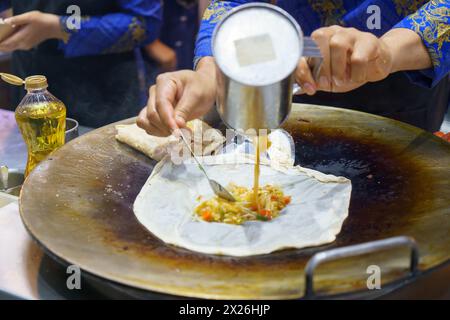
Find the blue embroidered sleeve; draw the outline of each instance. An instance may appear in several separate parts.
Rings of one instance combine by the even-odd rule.
[[[11,6],[11,1],[9,0],[0,0],[0,12],[1,12],[5,10],[10,8]]]
[[[410,29],[417,33],[422,39],[424,44],[429,52],[433,67],[427,70],[419,72],[408,72],[408,74],[413,81],[429,86],[434,86],[444,77],[449,74],[450,70],[450,1],[446,0],[431,0],[416,12],[408,16],[397,24],[395,28],[405,28]]]
[[[71,16],[61,16],[60,21],[62,27],[68,35],[68,39],[66,42],[60,41],[59,48],[64,51],[65,57],[74,57],[81,56],[123,52],[130,51],[139,46],[145,45],[156,39],[159,33],[161,24],[162,9],[160,0],[116,0],[122,9],[120,13],[113,13],[101,16],[85,16],[81,18],[80,28],[77,29],[69,28]]]
[[[226,1],[216,0],[212,0],[210,5],[208,6],[203,15],[196,43],[195,55],[194,62],[195,67],[197,63],[202,57],[208,56],[212,56],[211,41],[212,35],[215,27],[218,22],[221,21],[225,14],[233,8],[246,3],[253,2],[257,2],[259,1],[239,0],[230,0]],[[258,2],[264,2],[263,0]]]

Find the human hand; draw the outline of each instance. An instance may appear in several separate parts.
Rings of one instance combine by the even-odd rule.
[[[297,82],[302,88],[302,92],[311,95],[315,94],[318,90],[333,92],[346,92],[359,87],[368,82],[373,82],[381,80],[387,77],[392,71],[392,54],[388,45],[381,39],[368,32],[363,32],[353,28],[346,28],[338,26],[331,26],[318,29],[310,35],[316,42],[320,49],[323,56],[323,63],[319,74],[318,79],[314,79],[309,67],[306,59],[302,58],[299,63],[295,72],[295,78]]]
[[[215,68],[213,58],[204,58],[199,62],[199,67],[197,71],[183,70],[161,74],[157,78],[156,84],[151,87],[149,91],[149,97],[147,105],[140,113],[137,120],[137,125],[145,130],[149,134],[157,136],[169,136],[174,130],[185,127],[187,122],[200,117],[208,112],[214,104],[216,93]]]
[[[159,40],[156,40],[146,46],[145,49],[146,53],[153,59],[156,61],[161,68],[163,72],[167,72],[176,70],[177,64],[177,56],[175,50],[166,45]]]
[[[28,50],[36,46],[47,39],[64,39],[64,34],[61,28],[59,18],[57,15],[44,13],[37,11],[32,11],[5,19],[4,22],[9,24],[17,30],[7,38],[0,42],[0,51],[7,52],[18,50]]]

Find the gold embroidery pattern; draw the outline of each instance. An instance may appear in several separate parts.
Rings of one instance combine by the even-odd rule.
[[[336,24],[340,25],[344,24],[342,19],[346,12],[344,5],[343,0],[308,0],[310,6],[319,16],[321,20],[321,25],[324,26],[336,25]]]
[[[419,11],[413,14],[408,17],[412,24],[415,32],[420,35],[427,46],[433,65],[436,67],[440,67],[440,61],[443,57],[442,47],[445,45],[450,45],[450,8],[448,5],[447,0],[432,0]]]
[[[399,16],[404,17],[405,17],[415,12],[423,5],[428,1],[426,0],[394,0],[396,11]]]
[[[211,23],[216,23],[222,20],[223,18],[226,14],[232,7],[230,4],[225,1],[213,1],[207,8],[204,12],[202,19]]]
[[[80,30],[76,28],[72,29],[69,29],[67,23],[68,17],[66,16],[62,16],[60,20],[60,25],[63,35],[63,39],[62,39],[65,44],[67,44],[70,40],[71,35],[76,33]],[[80,20],[81,25],[82,24],[86,22],[90,21],[91,17],[89,16],[82,16]]]
[[[114,45],[104,51],[103,53],[114,53],[130,51],[137,45],[144,41],[146,37],[146,21],[142,18],[133,17],[131,23],[129,24],[127,32],[123,35],[120,38]]]

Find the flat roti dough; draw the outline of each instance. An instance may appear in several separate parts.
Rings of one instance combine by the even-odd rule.
[[[174,136],[162,137],[152,136],[147,134],[144,129],[139,128],[135,123],[130,125],[116,125],[117,134],[116,135],[116,139],[121,142],[126,144],[139,151],[143,153],[149,157],[158,161],[162,159],[167,153],[167,149],[172,147],[177,144],[177,140]]]
[[[116,125],[117,134],[116,135],[116,139],[121,142],[126,144],[139,151],[151,158],[158,161],[162,160],[171,150],[175,150],[182,142],[174,136],[162,137],[153,136],[146,133],[146,131],[140,128],[135,124],[131,124],[129,125]],[[201,144],[202,148],[199,148],[201,152],[197,152],[198,148],[194,148],[193,148],[197,155],[210,155],[215,153],[225,140],[225,139],[219,130],[213,129],[203,121],[197,119],[189,122],[186,126],[192,130],[195,143]]]
[[[194,213],[194,209],[200,202],[197,198],[200,194],[203,200],[210,198],[213,194],[206,179],[192,160],[188,159],[181,165],[174,165],[167,157],[157,165],[135,200],[134,211],[137,218],[148,230],[166,243],[203,253],[236,256],[247,256],[263,254],[286,248],[301,248],[320,245],[332,242],[340,231],[343,223],[347,216],[351,193],[351,183],[348,179],[325,174],[298,166],[286,168],[282,172],[271,166],[265,161],[261,167],[260,185],[275,184],[281,186],[285,194],[292,196],[292,202],[280,212],[280,216],[268,222],[250,221],[240,225],[234,225],[222,223],[211,223],[200,220]],[[224,185],[231,183],[251,187],[253,180],[253,156],[246,154],[224,154],[202,158],[209,175]]]

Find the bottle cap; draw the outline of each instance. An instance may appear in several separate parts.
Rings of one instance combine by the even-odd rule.
[[[48,87],[47,80],[48,79],[44,76],[40,75],[33,75],[35,76],[30,76],[25,79],[25,89],[43,89]]]
[[[18,86],[22,86],[24,84],[24,80],[14,75],[9,74],[5,73],[0,73],[0,76],[2,80],[10,84]]]
[[[46,77],[42,75],[36,75],[28,77],[24,80],[17,76],[5,73],[0,73],[0,75],[1,79],[10,84],[18,86],[21,86],[25,84],[25,89],[40,89],[47,88],[48,86]]]

